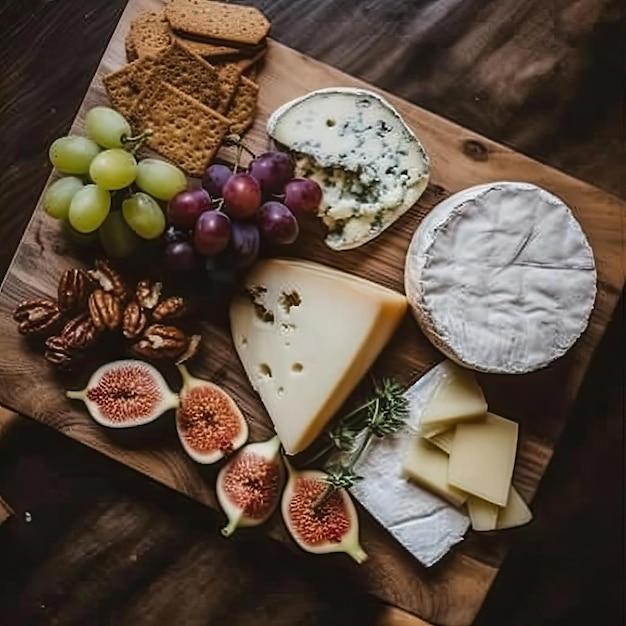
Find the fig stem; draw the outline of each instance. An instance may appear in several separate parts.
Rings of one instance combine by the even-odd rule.
[[[345,552],[354,559],[359,565],[368,559],[368,555],[357,542],[354,546],[350,546]]]
[[[225,537],[229,537],[236,531],[239,522],[239,518],[233,518],[235,517],[229,519],[229,521],[227,525],[221,529],[221,535]]]
[[[177,368],[179,371],[183,381],[183,386],[188,386],[194,381],[194,377],[190,373],[187,368],[184,364],[180,363],[181,364],[177,364]]]
[[[66,397],[77,400],[83,400],[87,397],[86,396],[84,388],[83,390],[79,390],[75,391],[70,390],[66,391]]]

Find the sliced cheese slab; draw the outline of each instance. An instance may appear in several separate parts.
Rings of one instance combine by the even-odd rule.
[[[512,182],[497,182],[470,188],[448,198],[436,206],[422,222],[413,237],[407,253],[405,272],[405,288],[413,312],[421,328],[434,345],[451,359],[472,369],[496,373],[525,373],[544,367],[564,354],[585,330],[595,301],[597,278],[593,254],[583,230],[569,208],[556,196],[532,184]]]
[[[428,490],[406,479],[402,473],[402,462],[419,428],[419,421],[427,400],[438,381],[441,366],[437,365],[418,380],[405,393],[409,401],[410,415],[405,425],[395,435],[372,440],[366,451],[357,464],[355,471],[364,478],[351,489],[353,495],[401,545],[425,566],[429,567],[438,561],[456,544],[461,541],[471,522],[465,511],[452,505]]]
[[[447,479],[450,485],[499,506],[505,506],[508,500],[516,454],[518,435],[518,423],[488,412],[484,421],[460,423],[456,427],[449,458],[449,463]]]
[[[415,204],[427,186],[429,174],[429,160],[421,144],[396,111],[385,99],[373,92],[360,89],[335,87],[314,91],[284,104],[271,115],[267,124],[267,132],[277,142],[296,154],[297,175],[315,179],[323,189],[323,197],[319,213],[328,228],[327,245],[336,250],[355,248],[372,240]]]
[[[529,508],[514,487],[511,487],[508,499],[505,507],[499,510],[496,526],[497,529],[505,529],[520,526],[529,523],[533,518],[532,513]]]
[[[437,448],[420,436],[413,438],[402,464],[403,473],[411,480],[440,496],[455,506],[461,506],[468,500],[468,494],[450,484],[448,479],[449,467],[449,456],[443,451]]]
[[[318,435],[370,367],[397,327],[405,313],[407,305],[405,297],[379,285],[330,268],[296,260],[273,259],[257,263],[246,278],[245,296],[234,299],[230,311],[231,331],[235,348],[253,388],[258,392],[287,453],[294,454],[306,448]]]
[[[476,380],[474,373],[464,369],[449,361],[445,361],[442,367],[442,374],[438,385],[424,412],[420,423],[422,433],[426,437],[441,433],[442,431],[459,422],[481,418],[486,414],[488,406],[483,393]]]
[[[468,499],[467,504],[473,530],[478,531],[488,531],[495,530],[497,526],[497,522],[499,514],[502,508],[497,505],[479,498],[473,496]]]

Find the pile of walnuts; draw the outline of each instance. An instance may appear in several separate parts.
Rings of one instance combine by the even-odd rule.
[[[198,350],[200,335],[188,335],[176,325],[176,321],[186,316],[189,311],[188,303],[179,296],[162,297],[160,282],[139,281],[132,290],[122,278],[106,261],[97,260],[94,269],[87,271],[77,268],[66,269],[59,281],[57,299],[42,298],[24,301],[17,306],[13,316],[18,325],[18,332],[24,336],[45,339],[45,359],[62,369],[70,369],[106,333],[114,332],[121,333],[128,343],[129,350],[132,355],[150,360],[171,359],[179,362],[188,359]]]

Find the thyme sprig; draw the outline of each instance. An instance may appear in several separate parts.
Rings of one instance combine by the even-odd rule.
[[[403,387],[395,380],[385,377],[379,382],[375,383],[372,397],[358,407],[342,417],[329,434],[332,444],[341,451],[351,452],[345,461],[334,464],[327,469],[326,479],[328,486],[316,503],[316,507],[322,506],[327,500],[335,489],[342,488],[348,489],[363,478],[355,472],[355,466],[374,437],[381,438],[397,432],[406,421],[409,415],[409,402],[405,396]],[[366,430],[358,445],[356,445],[359,434]]]

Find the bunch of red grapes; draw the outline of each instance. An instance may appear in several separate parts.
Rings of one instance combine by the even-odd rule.
[[[219,164],[210,165],[203,176],[201,188],[183,190],[174,196],[168,204],[167,216],[170,227],[166,232],[165,264],[167,269],[174,272],[195,271],[201,263],[210,276],[232,275],[252,265],[257,258],[264,244],[275,245],[292,244],[297,238],[300,231],[296,215],[316,212],[322,197],[321,187],[313,180],[294,177],[294,161],[288,153],[271,151],[254,158],[246,171],[233,172],[229,167]]]

